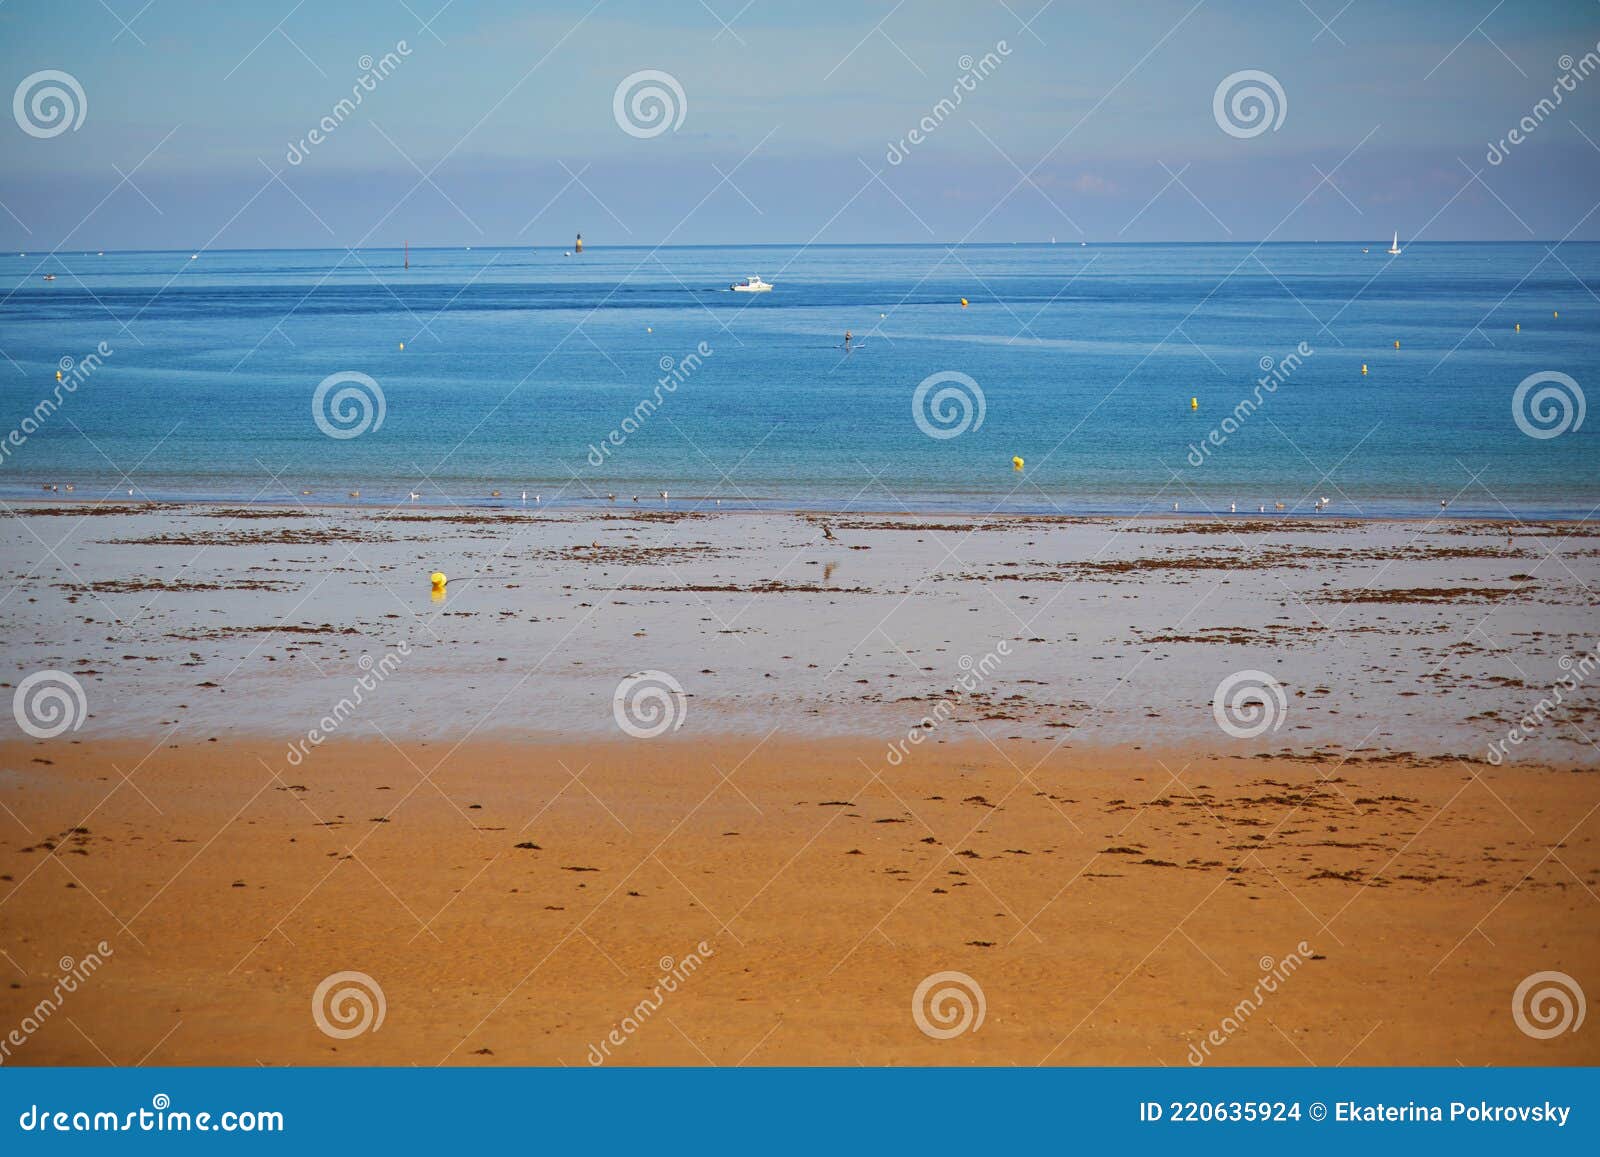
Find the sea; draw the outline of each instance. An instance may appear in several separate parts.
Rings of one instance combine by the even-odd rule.
[[[1600,243],[1410,243],[1391,256],[1386,239],[1364,244],[1039,244],[544,248],[442,247],[174,252],[65,251],[0,254],[0,498],[487,507],[592,508],[637,501],[672,508],[1096,514],[1169,513],[1586,518],[1600,505],[1600,416],[1586,416],[1585,391],[1600,390]],[[732,283],[764,277],[771,293],[733,293]]]

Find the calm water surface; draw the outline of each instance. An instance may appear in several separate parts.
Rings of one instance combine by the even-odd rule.
[[[1338,514],[1432,512],[1447,497],[1454,513],[1585,516],[1600,502],[1599,417],[1575,426],[1580,393],[1600,383],[1600,244],[1415,244],[1393,259],[1353,244],[666,248],[412,250],[408,271],[398,250],[8,254],[0,258],[0,435],[17,430],[0,465],[0,495],[14,499],[72,483],[75,495],[267,501],[329,501],[453,503],[520,503],[523,489],[552,506],[631,499],[782,507],[1066,511],[1301,509],[1326,495]],[[353,438],[328,437],[313,406],[319,383],[336,373],[367,374],[382,392],[382,420]],[[1557,382],[1571,416],[1551,407],[1545,423],[1572,427],[1552,438],[1525,434],[1512,410],[1518,383],[1547,370],[1570,376],[1579,396]],[[103,343],[111,352],[51,413],[32,419],[63,358],[81,360]],[[770,295],[731,294],[730,282],[757,273],[777,286]],[[962,374],[927,390],[920,425],[913,404],[919,383],[934,374]],[[1283,377],[1274,391],[1258,389],[1266,365]]]

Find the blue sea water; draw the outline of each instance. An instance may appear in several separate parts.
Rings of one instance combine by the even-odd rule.
[[[1600,245],[1414,243],[1394,257],[1356,244],[648,247],[413,249],[335,250],[5,254],[0,259],[0,495],[14,499],[72,483],[75,495],[234,500],[359,502],[520,505],[524,488],[546,507],[671,494],[673,505],[1074,512],[1309,508],[1325,495],[1337,514],[1435,513],[1444,498],[1456,514],[1585,517],[1600,503],[1600,416],[1578,422],[1584,392],[1600,386]],[[329,437],[313,410],[319,383],[340,372],[368,375],[382,394],[382,418],[354,437]],[[1547,430],[1514,414],[1519,382],[1542,372],[1569,376],[1544,403]],[[933,384],[923,402],[954,390],[920,425],[914,407],[919,383],[936,374],[965,374]],[[755,273],[776,285],[769,295],[732,294],[729,283]],[[1257,386],[1267,364],[1283,377],[1270,391]]]

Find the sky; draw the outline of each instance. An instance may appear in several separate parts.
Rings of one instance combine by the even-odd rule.
[[[0,90],[13,94],[12,117],[0,119],[0,246],[21,250],[569,244],[579,231],[590,245],[915,242],[1375,240],[1600,240],[1600,72],[1577,76],[1600,61],[1598,0],[1295,0],[1072,3],[1062,0],[588,0],[538,3],[461,0],[265,0],[235,6],[176,0],[0,0]],[[669,111],[654,118],[627,98],[644,86],[664,95]],[[1271,111],[1247,100],[1235,111],[1228,96],[1254,86]],[[53,86],[72,106],[36,105],[30,97]]]

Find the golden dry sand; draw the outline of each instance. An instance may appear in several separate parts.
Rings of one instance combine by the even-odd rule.
[[[880,744],[719,741],[389,743],[337,739],[286,771],[281,744],[225,742],[156,749],[129,740],[5,744],[0,785],[0,924],[5,928],[0,1033],[33,1017],[63,968],[107,943],[100,969],[47,1012],[7,1064],[583,1064],[615,1028],[610,1064],[1184,1064],[1215,1029],[1209,1064],[1597,1064],[1600,1034],[1587,1030],[1538,1041],[1517,1028],[1511,997],[1522,979],[1545,969],[1594,976],[1600,777],[1591,772],[1409,759],[1223,758],[1170,752],[1058,750],[1032,743],[925,746],[891,767]],[[318,982],[343,970],[368,974],[386,998],[382,1026],[345,1040],[325,1035],[312,1016]],[[926,976],[965,972],[984,995],[982,1026],[945,1040],[924,1034],[913,1015],[913,993]],[[654,1010],[638,1004],[692,953],[701,963]],[[1286,976],[1242,1014],[1264,971]]]

